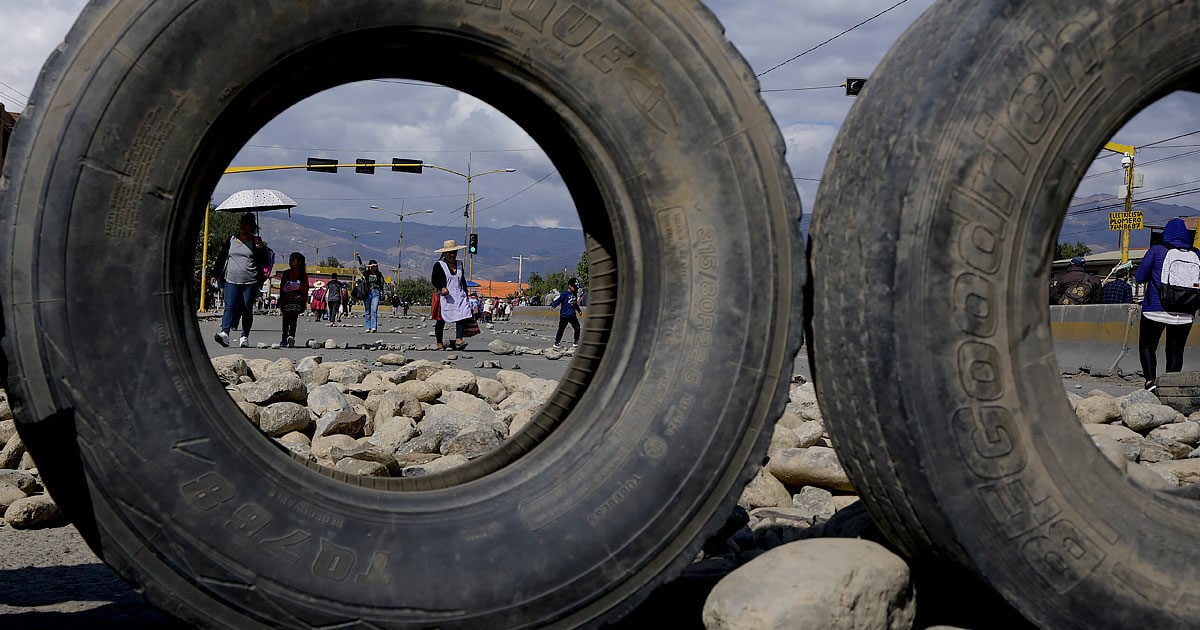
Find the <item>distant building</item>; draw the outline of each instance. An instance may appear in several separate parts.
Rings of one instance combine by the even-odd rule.
[[[0,171],[2,171],[4,166],[11,136],[17,120],[20,114],[6,111],[4,105],[0,102]]]

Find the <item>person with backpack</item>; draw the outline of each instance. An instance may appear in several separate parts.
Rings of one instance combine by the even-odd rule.
[[[1192,239],[1182,219],[1170,219],[1164,228],[1162,242],[1151,247],[1141,261],[1134,276],[1136,282],[1147,283],[1140,321],[1139,348],[1140,359],[1146,390],[1152,391],[1156,389],[1158,343],[1165,330],[1166,334],[1165,356],[1166,360],[1165,373],[1182,371],[1185,345],[1193,323],[1195,314],[1200,308],[1200,253],[1192,245]]]
[[[309,282],[304,254],[298,252],[292,252],[289,257],[289,268],[281,273],[280,295],[278,301],[279,307],[282,317],[282,335],[280,346],[288,348],[294,347],[294,340],[296,335],[298,319],[305,309]]]
[[[214,337],[216,342],[225,347],[229,347],[229,331],[235,324],[240,322],[241,335],[238,347],[248,347],[253,320],[255,300],[259,297],[260,284],[265,280],[263,267],[268,263],[269,249],[257,234],[257,222],[254,213],[246,212],[240,217],[238,233],[231,236],[225,247],[223,271],[220,275],[224,282],[224,310],[220,330]]]
[[[1084,269],[1085,261],[1083,257],[1078,256],[1073,258],[1067,269],[1054,277],[1050,291],[1050,304],[1055,305],[1078,305],[1099,303],[1102,295],[1102,281],[1098,276],[1089,273]]]

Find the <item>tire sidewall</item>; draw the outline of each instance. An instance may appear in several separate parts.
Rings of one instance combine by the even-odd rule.
[[[489,620],[499,625],[597,620],[678,569],[718,524],[765,448],[765,419],[779,410],[785,380],[777,376],[797,350],[789,319],[799,310],[784,292],[757,293],[733,303],[716,300],[751,272],[744,252],[757,250],[780,262],[768,273],[784,286],[797,286],[803,268],[796,252],[799,206],[777,154],[780,139],[759,101],[743,89],[743,64],[708,65],[720,39],[704,21],[686,13],[682,24],[651,8],[586,7],[596,32],[575,46],[576,31],[556,32],[557,20],[577,5],[559,7],[542,21],[491,9],[494,3],[318,3],[299,15],[291,2],[258,2],[252,19],[228,21],[244,4],[214,1],[182,7],[160,3],[117,2],[94,20],[124,27],[89,29],[109,45],[92,60],[73,59],[48,106],[71,103],[62,124],[34,123],[38,139],[59,138],[44,166],[44,194],[23,196],[14,211],[27,229],[35,206],[37,266],[29,269],[30,290],[39,307],[14,318],[16,330],[36,330],[42,356],[21,355],[18,371],[45,371],[52,391],[25,408],[75,409],[79,448],[105,536],[146,544],[176,573],[199,578],[198,593],[262,622],[289,624],[305,619],[384,619],[452,626]],[[390,494],[323,475],[282,457],[238,411],[211,373],[199,330],[187,315],[190,250],[208,192],[242,140],[307,89],[288,81],[359,28],[372,43],[410,27],[413,40],[440,44],[446,59],[412,73],[432,76],[491,59],[477,89],[550,145],[556,161],[572,142],[579,154],[568,181],[577,196],[589,179],[609,212],[604,241],[618,248],[617,316],[592,380],[567,400],[575,407],[552,433],[549,421],[531,454],[486,477],[451,487]],[[103,554],[128,577],[144,584],[146,573],[114,546]],[[176,613],[210,624],[218,614],[192,599]],[[556,119],[537,121],[514,105],[538,99]],[[681,48],[690,29],[709,37],[699,50]],[[129,290],[114,294],[105,278],[130,278]],[[147,584],[149,596],[159,602],[175,597]],[[520,86],[522,97],[497,97],[504,86]],[[223,23],[222,45],[206,35]],[[739,89],[711,92],[713,80]]]

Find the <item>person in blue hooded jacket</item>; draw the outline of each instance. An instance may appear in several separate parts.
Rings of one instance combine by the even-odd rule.
[[[1139,350],[1141,366],[1145,380],[1145,389],[1152,391],[1156,389],[1157,365],[1156,355],[1159,341],[1165,329],[1166,335],[1165,357],[1166,361],[1165,372],[1177,372],[1182,370],[1185,345],[1194,320],[1193,314],[1168,312],[1164,309],[1160,299],[1158,287],[1162,281],[1162,270],[1164,259],[1171,248],[1181,248],[1196,251],[1183,220],[1177,218],[1169,220],[1164,229],[1162,242],[1151,247],[1141,261],[1135,273],[1135,280],[1139,283],[1147,283],[1140,321]]]

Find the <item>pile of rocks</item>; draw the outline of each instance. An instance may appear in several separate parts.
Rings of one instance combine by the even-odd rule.
[[[12,410],[5,391],[0,388],[0,444],[4,445],[0,452],[0,516],[0,524],[22,529],[37,528],[63,524],[63,516],[53,500],[44,492],[36,466],[16,431]]]
[[[320,356],[308,356],[295,363],[288,359],[248,359],[236,354],[214,358],[211,363],[233,400],[261,431],[304,459],[339,471],[358,475],[402,477],[419,476],[452,469],[495,448],[533,419],[558,384],[555,380],[533,378],[513,370],[499,370],[495,379],[476,376],[469,371],[453,368],[449,362],[410,361],[398,354],[384,354],[373,367],[360,360],[324,362]]]
[[[1187,416],[1164,404],[1152,393],[1142,389],[1118,398],[1099,390],[1093,390],[1085,397],[1072,393],[1068,394],[1078,418],[1093,442],[1111,463],[1135,481],[1148,488],[1162,490],[1200,482],[1200,411]]]

